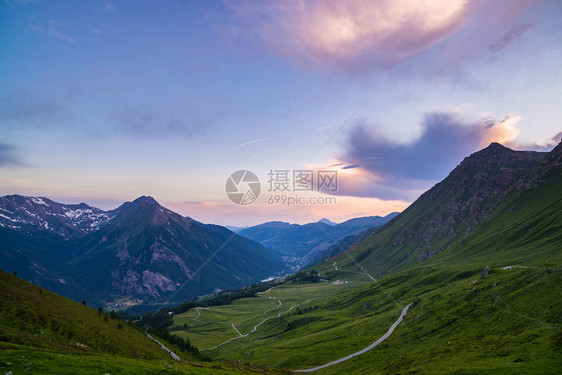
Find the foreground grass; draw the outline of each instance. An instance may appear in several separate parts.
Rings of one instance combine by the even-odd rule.
[[[190,353],[183,352],[178,348],[162,339],[158,339],[178,355],[183,360],[175,362],[169,354],[137,328],[103,313],[55,294],[4,272],[0,272],[0,373],[62,374],[197,374],[264,373],[263,370],[242,365],[234,365],[226,363],[202,363]],[[280,371],[267,371],[266,373],[276,374]]]
[[[164,360],[153,360],[135,359],[99,353],[65,353],[41,350],[15,345],[0,344],[0,373],[6,373],[11,371],[15,374],[25,373],[34,374],[70,374],[74,375],[91,374],[121,374],[125,375],[152,374],[251,374],[259,373],[272,374],[281,374],[287,372],[281,371],[267,371],[249,367],[244,365],[224,363],[201,363],[184,361]]]

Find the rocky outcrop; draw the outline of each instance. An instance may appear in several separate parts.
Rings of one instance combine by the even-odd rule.
[[[485,266],[483,270],[481,272],[481,278],[485,278],[491,274],[491,270],[489,266]]]

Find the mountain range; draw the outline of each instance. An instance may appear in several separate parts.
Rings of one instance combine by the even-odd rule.
[[[240,236],[246,237],[280,253],[285,261],[294,266],[305,266],[324,259],[326,255],[325,251],[345,238],[349,240],[367,230],[383,225],[399,214],[395,212],[382,217],[376,216],[354,218],[339,224],[333,222],[325,218],[317,222],[301,225],[278,221],[273,221],[242,229],[237,232]]]
[[[166,301],[183,301],[195,296],[219,290],[236,288],[253,283],[284,270],[285,266],[278,254],[253,241],[237,235],[221,226],[204,224],[190,218],[183,217],[161,206],[152,197],[141,197],[131,202],[126,202],[115,210],[105,211],[84,204],[66,205],[54,202],[48,199],[13,195],[0,198],[0,257],[3,270],[10,272],[17,271],[21,277],[75,300],[85,299],[94,304],[110,305],[118,302],[125,305],[151,304]]]
[[[562,146],[560,144],[549,153],[528,151],[515,151],[493,142],[490,146],[465,158],[446,178],[421,196],[393,221],[361,241],[350,245],[345,252],[336,256],[343,267],[361,265],[378,276],[417,265],[456,245],[461,245],[466,237],[482,225],[488,219],[498,214],[500,208],[517,198],[524,192],[547,182],[543,176],[558,168]],[[558,203],[559,194],[556,194],[551,203]]]
[[[68,297],[79,301],[86,299],[94,305],[113,306],[139,312],[156,308],[163,303],[177,303],[199,295],[242,287],[288,270],[291,266],[308,264],[313,254],[322,257],[322,251],[343,237],[354,236],[366,229],[379,225],[393,216],[360,218],[332,225],[321,222],[302,225],[283,223],[268,223],[241,230],[239,235],[221,226],[202,223],[168,210],[150,197],[144,196],[110,211],[106,211],[85,204],[67,205],[55,202],[47,198],[10,195],[0,198],[0,254],[1,268],[8,272],[17,271],[21,277]]]

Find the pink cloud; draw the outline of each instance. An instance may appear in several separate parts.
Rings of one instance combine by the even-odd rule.
[[[237,27],[231,28],[229,32],[237,37],[244,34],[265,43],[273,52],[304,68],[317,69],[326,67],[335,68],[349,74],[358,74],[377,67],[386,68],[400,60],[421,53],[439,44],[439,58],[430,56],[431,65],[437,65],[436,70],[442,72],[443,64],[447,67],[456,66],[490,44],[490,37],[498,41],[492,44],[494,50],[515,42],[530,28],[529,24],[517,24],[518,19],[525,9],[541,1],[517,0],[507,2],[500,0],[438,0],[425,2],[416,0],[328,0],[322,1],[300,0],[262,0],[239,3],[231,1],[230,6]]]
[[[415,0],[387,0],[381,1],[359,0],[332,0],[322,1],[287,0],[283,1],[263,1],[231,5],[235,15],[257,26],[261,37],[279,53],[298,63],[304,63],[310,59],[338,65],[347,65],[375,55],[383,60],[394,61],[427,48],[462,27],[467,21],[466,16],[468,9],[466,0],[440,0],[429,2],[422,2]]]

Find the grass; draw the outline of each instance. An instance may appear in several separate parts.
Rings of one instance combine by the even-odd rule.
[[[176,347],[160,339],[163,343],[180,357],[182,361],[174,361],[171,356],[145,335],[143,331],[122,321],[108,317],[103,313],[55,294],[0,270],[0,372],[59,374],[140,374],[221,374],[262,372],[262,370],[246,366],[223,363],[202,363],[190,353],[182,352]],[[266,373],[277,374],[281,371],[273,370]]]
[[[259,374],[281,374],[287,372],[274,370],[266,371],[239,364],[225,363],[206,363],[166,360],[161,359],[157,360],[136,359],[100,353],[63,353],[56,351],[39,351],[35,348],[24,347],[15,345],[0,344],[0,372],[6,372],[11,371],[15,374],[25,373],[42,374],[69,374],[73,375],[100,374],[119,374],[123,375],[156,374],[185,375],[196,374]]]
[[[193,344],[201,349],[208,349],[235,337],[240,336],[232,326],[233,323],[241,334],[245,334],[252,330],[254,326],[266,319],[275,319],[280,314],[286,314],[293,306],[303,304],[303,306],[315,304],[313,300],[352,288],[352,284],[337,285],[321,282],[323,283],[291,283],[276,287],[266,293],[261,293],[258,297],[239,299],[228,305],[215,306],[199,309],[199,315],[194,308],[174,317],[174,324],[170,331],[175,334],[188,338]],[[206,356],[212,352],[205,351]],[[241,340],[247,340],[250,338],[242,338]]]
[[[133,358],[154,359],[164,359],[168,358],[161,348],[146,337],[144,333],[124,322],[107,317],[105,313],[100,313],[92,308],[75,302],[8,274],[0,271],[0,282],[2,293],[0,301],[0,341],[50,350],[56,350],[76,352],[100,352]]]
[[[548,267],[503,269],[494,267],[490,276],[480,280],[480,267],[461,266],[427,266],[392,274],[378,281],[358,286],[347,284],[348,288],[336,292],[324,283],[325,291],[314,285],[304,284],[278,287],[279,292],[274,288],[271,294],[290,298],[295,302],[305,300],[312,294],[322,292],[314,302],[263,324],[257,331],[248,337],[233,341],[214,350],[204,352],[217,360],[237,361],[262,367],[269,366],[290,369],[302,369],[324,364],[364,348],[384,334],[407,304],[416,301],[401,324],[387,340],[369,352],[316,373],[321,374],[360,373],[546,373],[557,373],[562,367],[562,300],[562,272],[557,268]],[[243,305],[250,315],[253,301],[261,308],[265,307],[259,297],[250,299]],[[241,318],[238,307],[224,306],[223,314],[232,311],[237,320]],[[195,328],[185,333],[196,343]],[[212,336],[214,330],[208,330],[205,334]]]

